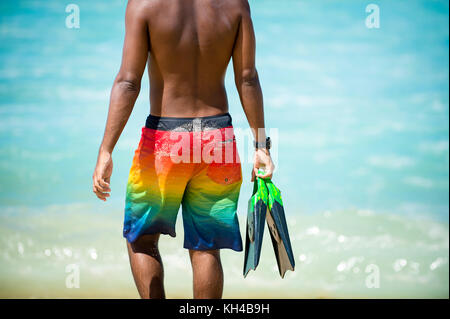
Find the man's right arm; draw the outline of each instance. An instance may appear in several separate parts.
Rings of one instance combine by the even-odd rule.
[[[114,82],[111,94],[108,114],[103,139],[98,152],[97,161],[93,176],[93,190],[98,198],[105,201],[111,191],[109,185],[112,172],[112,152],[128,120],[140,91],[141,80],[147,61],[150,48],[147,24],[144,11],[146,3],[138,0],[130,0],[127,6],[125,20],[125,36],[122,61],[119,72]]]
[[[263,99],[262,92],[255,64],[255,52],[256,44],[254,31],[250,13],[250,8],[247,0],[242,0],[241,18],[232,56],[235,82],[243,108],[255,139],[259,143],[265,143],[266,138],[264,118]],[[252,173],[252,182],[255,175],[262,177],[272,177],[274,166],[267,149],[261,148],[256,150],[254,166]],[[258,169],[264,165],[265,173],[262,175],[258,174]]]

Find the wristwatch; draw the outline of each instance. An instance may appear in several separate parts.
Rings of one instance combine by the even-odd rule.
[[[265,142],[259,142],[255,141],[253,142],[255,149],[262,148],[264,148],[268,150],[271,148],[271,141],[270,137],[267,137]]]

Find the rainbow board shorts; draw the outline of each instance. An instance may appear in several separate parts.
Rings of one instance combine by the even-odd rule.
[[[180,205],[182,212],[184,231],[184,248],[195,250],[204,250],[228,248],[242,252],[242,242],[236,210],[242,179],[242,171],[230,114],[226,113],[222,115],[192,118],[163,117],[148,115],[139,144],[135,151],[127,183],[123,235],[129,242],[135,242],[141,235],[160,233],[176,237],[175,225]]]

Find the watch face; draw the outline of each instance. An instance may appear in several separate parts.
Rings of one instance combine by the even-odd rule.
[[[256,149],[257,148],[263,148],[270,149],[271,147],[271,141],[270,137],[267,137],[265,143],[263,142],[259,142],[253,141],[253,143]]]

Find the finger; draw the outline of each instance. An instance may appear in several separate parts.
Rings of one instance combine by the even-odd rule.
[[[252,173],[253,181],[254,181],[256,176],[258,176],[258,169],[260,168],[254,167]]]
[[[104,180],[102,179],[98,179],[100,180],[98,181],[100,186],[101,186],[103,190],[109,192],[111,191],[110,186],[111,185]]]
[[[104,196],[104,194],[100,192],[94,191],[94,192],[98,198],[104,201],[106,201],[106,196]]]
[[[102,195],[102,193],[96,193],[96,196],[101,200],[106,201],[107,199],[107,197]]]
[[[256,169],[255,170],[255,174],[258,178],[259,177],[263,176],[266,172],[266,170],[263,170],[258,168]],[[262,173],[259,172],[261,171]]]
[[[100,191],[100,190],[95,188],[94,191],[95,194],[100,197],[105,198],[110,196],[110,194],[105,192]]]
[[[97,197],[102,200],[105,201],[106,199],[102,192],[101,192],[97,189],[97,185],[96,185],[97,183],[95,177],[94,178],[93,184],[92,186],[92,190]]]
[[[105,197],[109,197],[112,196],[108,193],[105,193],[100,191],[97,189],[93,192],[97,195],[97,197],[107,198]]]
[[[102,189],[97,185],[95,183],[93,189],[97,196],[99,197],[106,198],[104,197],[109,197],[110,195],[109,193],[102,191]]]
[[[109,187],[109,183],[105,180],[107,179],[101,178],[98,179],[100,185],[105,187]]]
[[[257,176],[260,178],[266,179],[267,178],[271,179],[272,177],[272,172],[267,172],[264,174],[258,174]]]
[[[269,166],[264,173],[260,174],[258,172],[257,176],[261,178],[270,178],[268,179],[272,178],[273,172],[273,168],[270,166]]]
[[[101,186],[102,180],[97,178],[94,180],[94,184],[96,188],[96,189],[102,192],[106,192],[110,191],[109,187],[110,186],[104,183],[102,184],[106,186]]]

